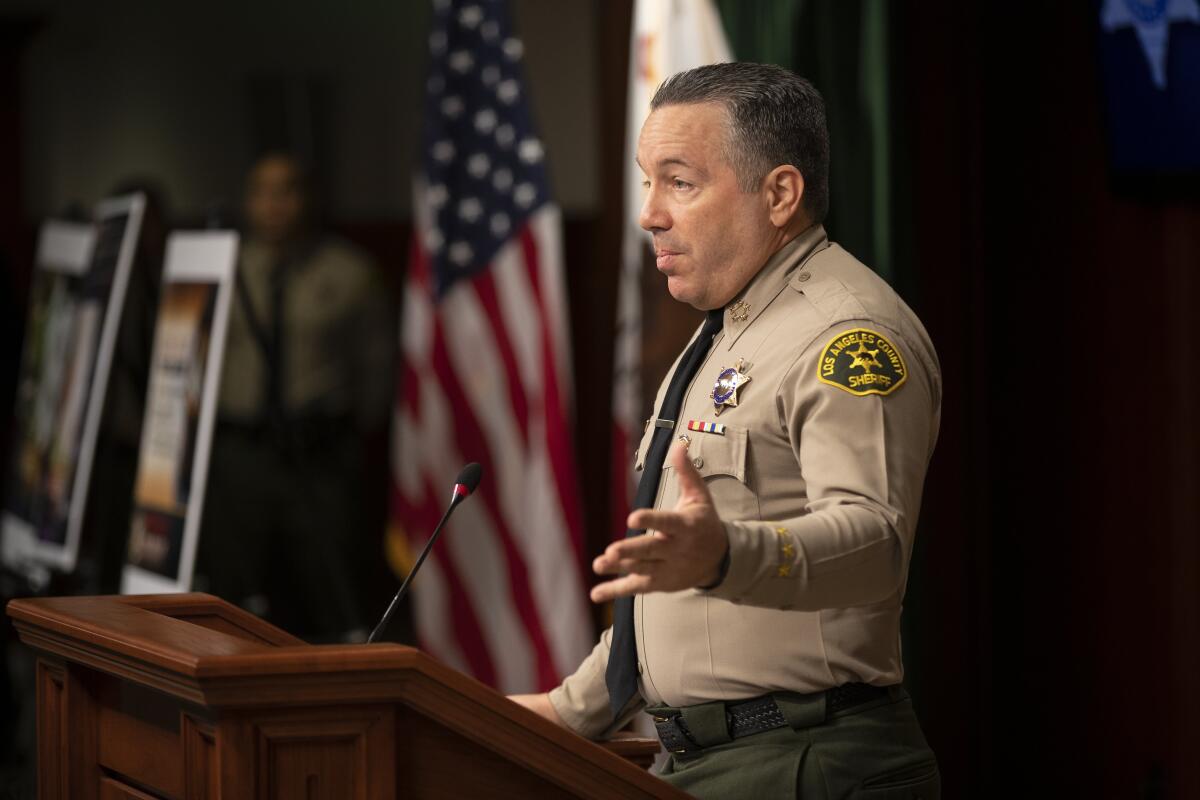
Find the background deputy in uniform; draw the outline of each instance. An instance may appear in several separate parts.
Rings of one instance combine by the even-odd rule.
[[[551,693],[513,699],[585,736],[600,736],[647,709],[670,756],[662,777],[699,797],[938,797],[939,772],[901,683],[900,615],[924,477],[938,431],[942,384],[936,354],[921,323],[886,283],[827,237],[821,224],[827,211],[829,148],[823,101],[811,84],[776,66],[724,63],[679,73],[658,88],[636,150],[647,188],[639,222],[653,235],[657,266],[674,298],[706,312],[706,320],[663,383],[637,455],[642,474],[626,540],[612,544],[592,565],[606,580],[591,592],[597,603],[617,598],[613,624],[578,670]]]
[[[316,640],[354,638],[365,626],[359,586],[364,570],[359,554],[378,555],[383,530],[369,530],[365,443],[385,428],[390,408],[395,334],[392,295],[376,267],[352,245],[316,229],[310,174],[298,160],[286,154],[268,154],[257,161],[248,175],[244,205],[246,233],[241,245],[220,386],[218,414],[198,559],[199,586],[244,606],[296,634]]]

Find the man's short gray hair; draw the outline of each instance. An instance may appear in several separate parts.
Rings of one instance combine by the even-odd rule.
[[[756,191],[767,174],[777,166],[789,164],[797,168],[804,178],[803,205],[812,223],[822,223],[828,211],[829,142],[824,102],[820,94],[810,82],[776,65],[735,62],[703,66],[672,75],[659,87],[650,103],[652,111],[664,106],[714,102],[725,108],[729,122],[729,133],[726,144],[726,158],[734,170],[743,191]]]

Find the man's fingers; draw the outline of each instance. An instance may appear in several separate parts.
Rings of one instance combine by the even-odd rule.
[[[599,575],[640,575],[652,577],[660,572],[666,562],[661,560],[630,558],[623,558],[610,561],[603,564],[596,564],[594,571]]]
[[[620,571],[628,571],[621,566],[623,562],[632,561],[640,561],[661,560],[661,540],[656,537],[648,536],[642,536],[611,544],[600,556],[593,560],[593,570],[599,574],[614,574]]]
[[[674,510],[638,509],[628,516],[627,523],[630,528],[652,531],[651,535],[633,537],[609,545],[605,552],[594,560],[593,569],[599,575],[621,575],[592,589],[591,597],[594,602],[605,602],[619,597],[656,591],[672,591],[697,584],[694,575],[689,574],[686,568],[693,560],[698,547],[702,552],[712,538],[707,531],[717,522],[710,493],[682,443],[676,443],[670,454],[671,463],[676,469],[680,490],[679,501]]]
[[[652,578],[662,569],[666,562],[659,559],[646,559],[629,558],[625,559],[620,559],[617,563],[617,572],[624,574],[634,574],[647,576]]]
[[[672,511],[647,509],[640,509],[630,513],[627,519],[627,526],[634,529],[651,530],[659,531],[669,536],[680,532],[686,529],[687,524],[684,518],[680,513]]]
[[[591,591],[590,596],[592,601],[596,603],[608,602],[618,597],[629,596],[650,591],[652,579],[647,576],[634,574],[596,585]]]
[[[659,536],[647,534],[642,536],[629,538],[609,545],[603,556],[619,558],[661,558],[664,539]]]

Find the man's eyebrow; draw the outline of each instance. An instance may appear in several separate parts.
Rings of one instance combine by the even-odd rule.
[[[668,157],[656,162],[655,166],[659,168],[672,165],[676,165],[692,169],[700,170],[700,168],[686,161],[685,159],[677,157]],[[645,171],[645,167],[637,156],[635,156],[635,162],[639,168]]]
[[[667,158],[660,161],[659,166],[677,165],[690,168],[694,168],[693,165],[681,158],[673,157],[675,158]]]

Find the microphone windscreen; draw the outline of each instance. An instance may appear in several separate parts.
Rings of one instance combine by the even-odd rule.
[[[480,464],[476,462],[472,462],[464,467],[460,472],[456,480],[456,483],[465,487],[468,495],[473,493],[477,487],[482,477],[482,468]]]

